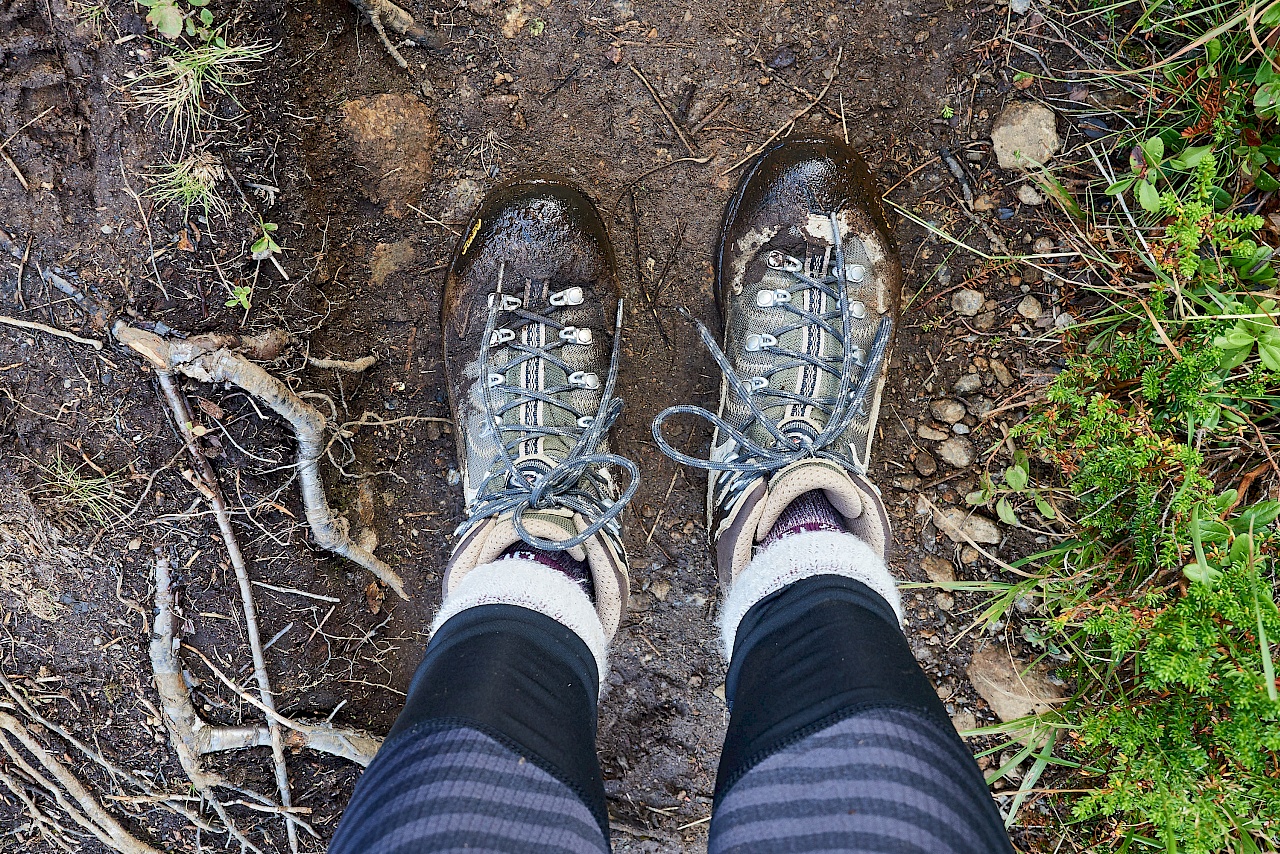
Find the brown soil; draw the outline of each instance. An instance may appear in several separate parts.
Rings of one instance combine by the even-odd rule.
[[[987,240],[957,213],[958,186],[937,155],[947,145],[964,161],[976,188],[1014,209],[1013,177],[995,169],[985,138],[1023,60],[983,41],[1005,22],[1006,8],[975,4],[847,2],[494,2],[413,10],[450,34],[446,50],[403,49],[433,89],[421,98],[347,3],[214,2],[235,44],[265,39],[277,47],[236,99],[214,98],[207,141],[234,177],[219,185],[236,213],[183,223],[180,210],[134,199],[169,148],[161,126],[133,104],[127,82],[163,53],[131,6],[113,1],[98,33],[64,0],[12,0],[0,10],[0,139],[14,167],[0,162],[0,228],[28,258],[0,274],[0,312],[105,340],[105,333],[41,276],[52,271],[133,321],[185,333],[286,328],[318,356],[379,356],[379,365],[358,377],[308,367],[296,351],[271,367],[300,389],[326,394],[341,420],[448,415],[438,333],[440,278],[458,227],[488,185],[531,171],[559,172],[582,184],[604,212],[616,244],[627,309],[617,447],[639,462],[645,481],[626,518],[634,598],[614,650],[598,739],[619,851],[696,851],[702,846],[726,709],[718,693],[724,672],[711,630],[718,597],[705,545],[702,476],[679,470],[653,447],[648,424],[663,406],[682,401],[711,404],[720,381],[679,308],[705,318],[713,311],[710,247],[739,162],[832,84],[793,132],[846,135],[869,159],[892,200],[988,251]],[[154,547],[169,551],[180,576],[189,643],[216,656],[247,684],[249,656],[234,585],[215,524],[181,471],[190,467],[152,375],[123,349],[96,350],[38,332],[0,326],[0,533],[9,528],[0,574],[4,637],[0,667],[53,716],[115,759],[180,792],[185,781],[156,718],[146,650]],[[455,461],[448,429],[432,421],[365,427],[335,446],[326,484],[334,506],[379,536],[378,552],[404,575],[413,600],[378,599],[365,572],[311,548],[289,468],[293,453],[289,431],[235,391],[188,383],[255,579],[336,599],[336,603],[258,588],[263,641],[281,633],[267,655],[283,713],[387,731],[423,649],[461,499],[448,480]],[[960,556],[917,509],[917,495],[953,504],[975,485],[978,471],[938,463],[916,426],[929,423],[928,404],[973,367],[997,407],[1035,385],[1040,357],[1009,339],[1019,288],[910,223],[898,227],[911,298],[881,419],[876,475],[897,523],[895,569],[923,582],[922,555]],[[983,724],[992,717],[964,678],[978,596],[908,593],[912,643],[952,709]],[[290,757],[294,797],[327,840],[358,776],[353,765],[305,754]],[[42,471],[60,459],[87,475],[119,472],[128,519],[105,526],[55,498]],[[174,850],[196,850],[195,829],[148,805],[108,803],[133,829]],[[258,719],[194,660],[188,662],[205,716],[224,723]],[[972,275],[993,301],[994,327],[968,328],[951,312],[949,289]],[[264,750],[208,760],[236,783],[273,793],[270,760]],[[15,829],[0,850],[56,850],[0,791],[0,826]],[[288,279],[247,257],[258,216],[277,224]],[[278,821],[241,809],[234,812],[269,851],[286,850]],[[1033,208],[997,225],[1016,246],[1039,234]],[[638,76],[650,81],[697,151],[687,152]],[[251,311],[224,306],[232,284],[254,285]],[[988,562],[957,563],[960,578],[995,577]],[[82,768],[101,794],[125,793],[94,767]],[[1001,434],[989,425],[973,445],[996,449]],[[695,430],[686,446],[705,447],[708,436]]]

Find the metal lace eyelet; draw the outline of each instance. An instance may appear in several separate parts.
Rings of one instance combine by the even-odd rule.
[[[591,343],[593,339],[593,335],[591,330],[586,328],[579,328],[571,326],[567,326],[560,330],[558,337],[567,342],[582,345],[587,345]]]
[[[600,382],[598,374],[578,371],[569,376],[568,381],[570,385],[584,388],[590,390],[597,390],[600,386]]]
[[[864,303],[860,301],[852,301],[850,305],[850,312],[852,317],[859,320],[865,318],[866,314],[866,307]]]
[[[495,303],[495,298],[501,296],[501,305],[500,307],[502,311],[514,311],[524,306],[521,300],[514,296],[494,293],[490,293],[488,299],[488,305],[491,309]]]
[[[488,374],[488,388],[495,388],[503,385],[505,381],[505,377],[502,373],[492,372]]]
[[[791,295],[789,291],[778,289],[776,290],[762,290],[757,293],[756,302],[758,307],[767,308],[780,304],[789,303],[791,300]]]
[[[759,391],[769,386],[769,380],[766,378],[761,376],[751,377],[749,384],[750,390],[754,392]]]
[[[575,286],[556,292],[549,297],[549,301],[552,306],[560,307],[581,305],[585,298],[583,288]]]
[[[778,341],[776,337],[768,334],[753,334],[748,337],[744,345],[745,351],[754,353],[777,345]]]
[[[852,353],[852,361],[860,367],[865,366],[866,362],[866,353],[862,348],[854,347]]]
[[[846,265],[845,271],[847,280],[854,283],[860,283],[865,279],[867,271],[865,266],[851,263]]]
[[[490,338],[490,345],[495,346],[503,344],[514,340],[516,336],[514,331],[506,328],[500,328],[494,330]]]
[[[595,420],[593,416],[584,416],[577,419],[577,427],[584,429],[588,429],[591,427]]]

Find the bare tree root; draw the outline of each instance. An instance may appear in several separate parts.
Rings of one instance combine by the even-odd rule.
[[[243,610],[253,663],[254,676],[263,705],[274,711],[274,698],[265,662],[252,588],[243,556],[233,529],[218,479],[208,459],[199,448],[192,430],[194,419],[187,400],[177,385],[170,371],[160,370],[157,377],[203,483],[203,493],[212,507],[240,589]],[[292,807],[292,797],[284,751],[282,732],[278,724],[269,719],[268,724],[274,769],[282,806]],[[286,829],[291,853],[297,854],[298,849],[295,819],[286,812]]]
[[[304,401],[283,383],[258,365],[223,345],[217,345],[210,337],[171,341],[118,321],[112,329],[116,339],[145,357],[161,374],[177,371],[200,381],[233,383],[263,402],[291,424],[298,444],[297,472],[307,520],[317,544],[367,569],[404,599],[409,598],[399,575],[389,566],[351,538],[346,520],[334,514],[327,502],[319,469],[319,461],[325,449],[324,431],[327,421],[324,415]]]
[[[376,364],[377,359],[376,355],[369,355],[356,360],[345,360],[308,356],[307,361],[311,366],[324,369],[334,369],[352,373],[361,373]]]
[[[444,40],[438,31],[428,29],[418,23],[410,13],[390,0],[351,0],[352,4],[367,18],[379,37],[384,47],[401,68],[408,70],[410,66],[387,35],[389,31],[422,47],[438,49],[444,46]]]
[[[196,711],[182,674],[182,665],[179,656],[169,562],[161,556],[156,565],[156,614],[150,648],[150,654],[156,686],[172,737],[184,768],[197,786],[212,786],[221,784],[221,778],[200,768],[199,756],[211,753],[270,745],[270,733],[267,727],[217,727],[207,724]],[[292,731],[285,738],[286,747],[312,749],[368,766],[381,744],[381,739],[366,733],[325,724],[302,723],[280,715],[272,710],[267,715]],[[246,701],[265,711],[265,707],[237,685],[205,658],[206,662],[219,678]]]
[[[62,810],[78,825],[108,847],[122,854],[162,854],[159,850],[133,836],[104,808],[71,771],[41,745],[17,719],[8,713],[0,712],[0,745],[15,766],[52,796]],[[47,777],[30,764],[9,739],[11,736],[57,783]],[[50,821],[38,812],[32,812],[35,820],[42,823]],[[34,810],[34,804],[28,797],[23,799],[28,808]]]

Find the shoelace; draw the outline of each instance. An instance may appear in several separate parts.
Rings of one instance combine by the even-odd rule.
[[[679,463],[711,471],[732,471],[767,474],[806,457],[828,459],[849,469],[848,459],[825,449],[864,412],[865,401],[886,354],[893,330],[892,317],[882,318],[855,385],[856,349],[849,345],[854,318],[847,290],[848,281],[836,212],[829,214],[833,237],[834,274],[817,279],[805,273],[802,261],[786,255],[781,269],[793,276],[802,291],[812,288],[837,299],[840,328],[838,332],[825,317],[798,307],[792,299],[778,306],[796,315],[799,322],[779,333],[791,332],[806,325],[817,325],[842,344],[843,355],[839,363],[778,347],[775,342],[767,347],[793,360],[775,367],[762,377],[764,383],[743,383],[705,325],[695,320],[702,341],[723,373],[734,395],[748,410],[751,417],[746,426],[759,422],[774,440],[768,447],[757,443],[716,414],[695,405],[676,405],[663,410],[652,423],[652,434],[662,452]],[[722,461],[692,457],[673,448],[662,435],[662,427],[668,418],[680,414],[691,414],[709,422],[722,438],[727,435],[738,444],[736,459]],[[817,437],[783,433],[775,422],[763,413],[767,405],[757,401],[765,396],[815,407],[828,415],[826,426]],[[839,377],[840,386],[834,399],[808,398],[789,391],[769,388],[768,381],[774,374],[807,364]]]
[[[497,431],[501,470],[489,472],[479,488],[479,498],[471,510],[470,519],[457,529],[459,536],[483,519],[511,512],[516,533],[532,547],[550,551],[570,550],[594,536],[619,514],[638,489],[639,475],[637,464],[619,455],[595,451],[622,410],[623,402],[612,395],[617,379],[623,303],[618,304],[609,372],[603,387],[600,406],[593,416],[577,411],[559,396],[577,387],[572,384],[539,390],[486,381],[484,396],[486,415]],[[531,480],[516,465],[518,457],[512,450],[531,438],[550,436],[575,439],[574,446],[561,462]],[[566,508],[593,521],[577,535],[561,540],[546,540],[528,533],[522,518],[527,511]],[[481,347],[480,363],[487,366],[499,312],[510,310],[528,323],[538,323],[556,331],[566,328],[549,317],[523,308],[509,309],[501,293],[501,268],[498,291],[493,297]],[[501,423],[503,414],[535,400],[571,413],[576,427]],[[511,369],[532,359],[545,360],[571,375],[572,368],[552,352],[566,342],[559,336],[539,348],[509,341],[515,355],[507,365],[486,372],[505,376]],[[628,473],[628,488],[612,503],[602,497],[610,484],[600,471],[613,464]],[[592,479],[600,492],[600,497],[580,485],[584,477]],[[489,489],[496,478],[505,478],[504,485]],[[509,398],[501,405],[494,399],[504,394]],[[505,439],[508,433],[516,434],[513,440]]]

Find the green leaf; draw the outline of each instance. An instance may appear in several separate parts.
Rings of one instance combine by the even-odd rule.
[[[1057,518],[1056,510],[1038,493],[1034,493],[1034,499],[1035,505],[1041,516],[1048,520],[1053,520]]]
[[[1245,532],[1251,530],[1259,530],[1274,521],[1280,514],[1280,501],[1270,500],[1264,500],[1248,507],[1241,511],[1237,517],[1231,521],[1231,527],[1238,532]]]
[[[1258,347],[1259,355],[1263,366],[1269,370],[1276,371],[1280,371],[1280,347],[1267,341],[1258,341]]]
[[[1259,171],[1254,180],[1255,187],[1259,190],[1265,192],[1271,192],[1280,189],[1280,180],[1265,171]]]
[[[1120,195],[1127,191],[1134,184],[1137,179],[1133,177],[1129,177],[1116,182],[1107,187],[1105,191],[1105,195]]]
[[[1260,118],[1268,118],[1276,116],[1280,108],[1280,81],[1272,81],[1258,88],[1254,97],[1254,105],[1255,111]]]
[[[1153,213],[1159,212],[1160,208],[1160,196],[1154,185],[1145,179],[1138,180],[1138,200],[1142,208],[1147,211]]]
[[[182,34],[184,18],[182,13],[174,4],[165,2],[153,6],[147,16],[147,21],[154,25],[162,35],[175,40]]]
[[[1146,160],[1146,165],[1150,168],[1158,167],[1163,159],[1165,151],[1165,145],[1163,139],[1158,136],[1154,136],[1141,144]]]
[[[1004,479],[1008,486],[1016,492],[1020,492],[1026,487],[1028,480],[1028,473],[1026,469],[1016,466],[1009,466],[1004,473]]]
[[[1179,159],[1186,169],[1191,169],[1195,168],[1200,164],[1204,157],[1212,152],[1214,145],[1208,145],[1191,147],[1182,152],[1178,159]]]
[[[976,490],[967,494],[965,498],[966,503],[975,506],[985,504],[988,499],[982,490]]]
[[[1014,511],[1007,498],[1003,497],[999,499],[996,505],[997,514],[1001,520],[1010,525],[1021,525]]]
[[[1207,63],[1211,65],[1215,63],[1221,54],[1223,49],[1220,39],[1214,38],[1206,43],[1206,55]]]

